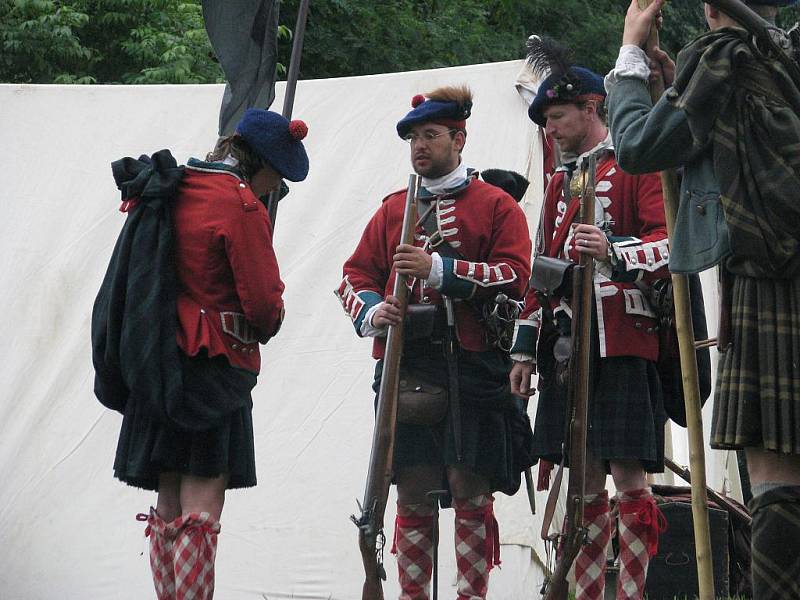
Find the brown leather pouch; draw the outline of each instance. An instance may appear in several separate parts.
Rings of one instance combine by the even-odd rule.
[[[399,383],[398,410],[397,419],[399,423],[418,425],[433,425],[443,420],[447,412],[448,404],[447,389],[443,386],[433,384],[421,380],[409,372],[402,372]]]

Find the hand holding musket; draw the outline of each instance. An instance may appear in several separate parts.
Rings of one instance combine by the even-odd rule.
[[[381,580],[387,579],[382,560],[385,541],[383,526],[384,516],[392,474],[393,455],[396,427],[400,364],[404,337],[404,319],[408,298],[407,275],[397,272],[392,296],[399,302],[401,317],[397,323],[389,325],[376,413],[368,473],[363,502],[359,504],[360,516],[350,517],[359,528],[359,545],[365,572],[365,580],[362,591],[362,600],[383,600]],[[413,173],[409,178],[400,244],[412,244],[416,223],[416,197],[419,191],[420,177]]]
[[[588,253],[581,253],[580,262],[573,271],[572,338],[573,343],[569,366],[569,398],[564,452],[569,452],[569,472],[566,513],[562,552],[546,587],[545,598],[549,600],[566,600],[568,591],[566,577],[586,538],[586,531],[583,524],[585,485],[587,424],[589,391],[589,368],[591,341],[591,329],[594,258]],[[586,225],[594,225],[596,156],[591,154],[583,162],[580,174],[582,184],[580,222]]]

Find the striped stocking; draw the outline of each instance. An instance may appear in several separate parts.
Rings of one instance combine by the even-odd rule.
[[[158,514],[152,506],[149,515],[139,513],[136,518],[141,521],[147,521],[145,536],[150,538],[150,547],[149,558],[156,594],[158,600],[175,600],[175,576],[173,564],[173,558],[174,554],[173,547],[178,532],[174,522],[167,524]]]

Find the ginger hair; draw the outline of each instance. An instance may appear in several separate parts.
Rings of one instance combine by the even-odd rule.
[[[435,89],[425,95],[428,99],[441,102],[456,102],[460,107],[472,103],[473,96],[470,88],[466,85],[459,86],[444,86]]]

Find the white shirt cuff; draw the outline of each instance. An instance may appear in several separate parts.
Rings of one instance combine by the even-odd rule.
[[[511,360],[517,362],[534,362],[534,357],[532,354],[524,353],[518,352],[520,353],[512,353],[510,356]]]
[[[619,78],[628,77],[639,79],[645,82],[649,80],[650,71],[649,60],[645,52],[639,46],[629,44],[621,47],[614,69],[607,74],[604,80],[605,89],[609,94],[612,87],[618,83]]]
[[[431,255],[432,260],[431,271],[427,281],[428,286],[437,290],[440,290],[443,283],[444,275],[443,262],[441,257],[438,252],[433,252]]]
[[[372,318],[377,310],[385,303],[381,302],[371,307],[367,312],[360,328],[361,335],[364,337],[385,337],[387,334],[387,328],[383,328],[375,327],[372,323]]]

